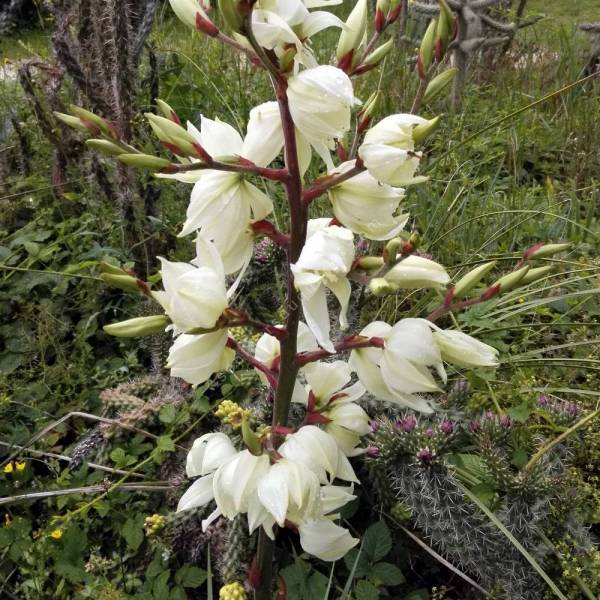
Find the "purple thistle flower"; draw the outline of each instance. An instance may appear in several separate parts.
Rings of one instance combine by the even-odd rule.
[[[381,423],[376,419],[372,419],[369,424],[372,432],[374,433],[378,431],[380,429]]]
[[[403,418],[396,422],[395,427],[400,430],[407,433],[411,432],[415,429],[417,425],[417,421],[415,417],[411,415]]]
[[[372,458],[377,458],[380,454],[380,450],[378,447],[374,446],[368,446],[366,450],[367,457],[368,456]]]
[[[452,434],[454,430],[454,426],[453,422],[445,418],[444,418],[440,424],[439,427],[440,431],[448,435]]]
[[[430,463],[433,459],[434,457],[434,453],[428,448],[430,447],[424,447],[419,450],[416,455],[417,459],[421,461],[422,463],[426,464]]]

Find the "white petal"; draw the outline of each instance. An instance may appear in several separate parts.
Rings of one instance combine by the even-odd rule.
[[[196,480],[186,491],[181,497],[178,503],[177,512],[205,505],[214,498],[213,489],[213,475],[211,474]]]
[[[300,524],[299,529],[301,546],[305,551],[322,560],[329,561],[334,561],[343,557],[348,551],[359,543],[358,539],[352,537],[347,530],[335,524],[327,518],[308,522]]]

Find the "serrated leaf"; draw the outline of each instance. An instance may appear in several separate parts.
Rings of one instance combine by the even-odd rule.
[[[347,569],[351,572],[354,567],[354,576],[357,578],[365,577],[369,573],[370,567],[370,562],[364,552],[361,553],[357,563],[356,561],[359,551],[357,548],[352,548],[344,557],[344,561]]]
[[[356,583],[355,589],[355,594],[356,600],[378,600],[379,596],[379,592],[375,586],[371,583],[365,580],[361,580]]]
[[[159,417],[160,421],[166,424],[169,424],[174,422],[176,415],[176,407],[172,404],[167,404],[162,406],[159,413]]]
[[[175,444],[172,438],[168,435],[164,435],[159,437],[156,441],[156,449],[162,452],[173,452],[175,449]]]
[[[363,553],[371,563],[378,562],[388,554],[392,547],[392,542],[391,535],[387,526],[382,520],[368,527],[363,537],[362,548]]]
[[[369,578],[381,585],[392,586],[400,585],[405,582],[405,578],[401,570],[395,564],[384,562],[380,562],[373,565]]]
[[[423,589],[419,590],[417,590],[410,593],[401,600],[429,600],[429,594],[427,590]]]
[[[176,572],[175,579],[176,583],[185,587],[192,588],[196,588],[202,585],[207,580],[207,572],[201,568],[191,565],[185,565]]]
[[[168,583],[170,576],[170,571],[167,570],[161,573],[154,581],[152,587],[152,593],[154,600],[169,600],[169,588]]]

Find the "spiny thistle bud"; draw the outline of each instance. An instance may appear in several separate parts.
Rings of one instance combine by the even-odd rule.
[[[117,323],[104,326],[103,329],[107,334],[117,337],[137,337],[150,335],[162,332],[170,322],[169,318],[164,315],[154,315],[156,316],[140,317],[131,319]]]
[[[358,0],[345,23],[346,27],[341,32],[336,52],[336,56],[339,62],[347,61],[346,57],[350,57],[349,61],[350,65],[356,60],[356,55],[359,48],[362,44],[365,36],[367,24],[368,12],[367,0]]]
[[[423,102],[426,104],[430,102],[442,94],[448,85],[452,82],[458,71],[457,67],[452,67],[434,77],[428,84],[423,97]]]
[[[515,288],[520,285],[523,279],[530,269],[531,268],[527,265],[498,279],[491,287],[499,287],[499,290],[501,293],[509,291]]]
[[[526,250],[523,255],[523,259],[542,258],[549,257],[560,252],[566,251],[571,248],[571,243],[566,243],[550,244],[540,243],[542,244],[537,244]]]
[[[412,137],[416,144],[421,144],[431,135],[435,132],[439,125],[440,121],[440,115],[434,118],[413,128],[412,133]]]
[[[159,171],[168,170],[171,166],[171,161],[150,155],[144,154],[122,154],[118,156],[118,160],[123,163],[134,168],[146,169],[154,171]]]
[[[84,142],[91,149],[110,156],[118,156],[122,154],[126,153],[126,150],[114,143],[108,140],[100,139],[89,139]]]
[[[454,287],[454,297],[459,298],[464,296],[480,283],[480,282],[496,265],[498,261],[493,261],[482,264],[465,275],[458,281]]]

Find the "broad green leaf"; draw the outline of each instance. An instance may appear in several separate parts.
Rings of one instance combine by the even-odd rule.
[[[202,585],[207,580],[207,574],[205,570],[192,565],[185,565],[176,572],[175,579],[176,583],[185,587],[192,588],[196,588]]]
[[[374,563],[380,561],[388,554],[392,547],[392,539],[388,528],[384,521],[379,521],[368,528],[363,536],[362,547],[362,552],[370,562]]]
[[[137,551],[144,539],[143,522],[142,524],[141,518],[135,517],[129,517],[125,523],[121,531],[121,533],[127,544],[132,550]]]
[[[395,564],[384,562],[380,562],[373,565],[369,578],[381,585],[392,586],[396,586],[405,582],[405,578],[401,570]]]
[[[378,600],[379,596],[379,592],[375,586],[371,583],[365,580],[359,580],[355,587],[355,596],[356,600]]]

